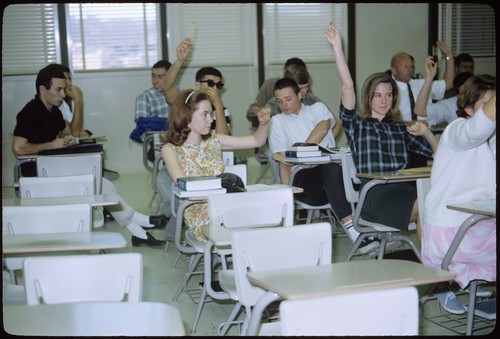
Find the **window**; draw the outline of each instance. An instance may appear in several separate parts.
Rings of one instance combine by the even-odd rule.
[[[73,70],[96,70],[150,67],[158,60],[160,47],[157,14],[157,5],[153,3],[99,4],[75,3],[67,5],[68,13],[68,31],[70,56]]]
[[[330,46],[323,37],[323,32],[328,22],[333,21],[340,30],[343,37],[347,37],[347,4],[311,3],[300,4],[272,3],[265,3],[263,6],[265,65],[283,65],[286,60],[292,57],[299,57],[308,63],[315,62],[330,62],[332,58],[332,52]],[[343,43],[347,43],[346,38]]]
[[[35,74],[46,65],[50,63],[58,62],[59,54],[57,11],[57,4],[12,4],[5,8],[3,20],[2,35],[3,40],[2,53],[2,71],[3,75],[12,75]]]
[[[256,4],[175,4],[167,3],[167,18],[169,49],[169,60],[176,60],[176,47],[184,38],[188,37],[194,24],[195,30],[192,38],[193,48],[189,57],[189,67],[212,66],[237,66],[256,65],[257,55]]]
[[[464,4],[456,4],[448,3],[439,5],[440,11],[439,16],[440,18],[439,39],[447,42],[454,52],[454,54],[464,53],[468,53],[475,57],[488,57],[495,56],[496,52],[495,15],[493,8],[485,4],[476,4],[472,3]]]

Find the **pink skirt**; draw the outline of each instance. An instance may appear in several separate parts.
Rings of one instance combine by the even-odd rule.
[[[470,281],[475,280],[496,281],[496,219],[490,219],[479,222],[469,229],[452,259],[447,269],[456,275],[455,280],[462,289],[466,288]],[[458,228],[439,227],[425,224],[422,231],[422,261],[426,265],[440,268],[443,259],[458,229]]]

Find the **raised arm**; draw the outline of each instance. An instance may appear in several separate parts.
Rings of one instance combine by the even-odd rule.
[[[423,86],[420,91],[414,107],[414,112],[416,115],[425,116],[427,115],[427,106],[429,95],[432,85],[433,80],[437,72],[437,63],[435,63],[433,59],[430,55],[427,59],[425,66],[425,78]]]
[[[76,137],[79,137],[82,129],[83,119],[83,94],[80,88],[72,84],[71,87],[67,88],[66,95],[72,99],[74,103],[73,117],[70,123],[71,134]]]
[[[177,91],[176,86],[177,77],[184,62],[187,58],[190,52],[191,46],[191,38],[186,38],[180,42],[176,49],[177,59],[168,70],[163,81],[164,91],[165,97],[168,104],[172,105],[178,95]]]
[[[338,74],[341,84],[341,102],[347,109],[351,110],[355,108],[355,101],[356,101],[353,81],[344,56],[341,36],[339,31],[331,21],[324,30],[324,35],[327,40],[332,46]]]
[[[453,53],[451,49],[445,42],[441,41],[437,41],[436,44],[437,46],[441,51],[446,60],[445,65],[445,71],[443,76],[443,80],[445,80],[446,84],[446,90],[450,90],[453,86],[453,82],[455,74],[454,73],[454,62]]]
[[[216,129],[216,133],[219,134],[229,135],[230,133],[228,125],[226,121],[225,113],[223,104],[218,91],[212,87],[207,87],[205,90],[210,97],[212,103],[214,107],[216,113],[215,117]]]

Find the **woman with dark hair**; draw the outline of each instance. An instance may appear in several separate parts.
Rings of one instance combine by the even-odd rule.
[[[423,122],[417,121],[408,126],[403,123],[397,106],[398,96],[398,86],[388,73],[376,73],[371,75],[366,79],[362,88],[362,103],[360,113],[356,109],[356,99],[353,82],[343,52],[340,32],[331,22],[324,31],[325,38],[332,45],[341,84],[341,93],[340,116],[358,173],[369,172],[392,171],[406,168],[409,162],[409,151],[430,157],[437,146],[437,139]],[[365,220],[391,226],[403,230],[407,229],[409,223],[418,220],[418,211],[416,187],[408,183],[397,183],[376,186],[369,190],[360,216]],[[366,184],[367,180],[362,180],[361,187]],[[417,233],[419,228],[417,224]]]
[[[218,175],[224,172],[224,166],[221,151],[227,149],[248,149],[260,147],[266,142],[270,115],[269,109],[255,107],[255,113],[259,120],[259,126],[254,134],[250,136],[240,137],[218,134],[211,134],[211,125],[212,121],[211,114],[213,110],[211,99],[207,92],[189,89],[182,92],[174,102],[169,115],[169,124],[166,135],[166,143],[162,148],[161,154],[173,183],[177,183],[177,178],[189,176],[211,176]],[[206,202],[188,206],[184,213],[184,221],[200,242],[205,240],[200,227],[208,222],[208,212]]]
[[[424,264],[439,268],[447,251],[461,224],[472,214],[448,209],[446,206],[450,204],[480,200],[496,200],[496,147],[494,142],[496,131],[496,79],[488,75],[473,75],[464,83],[457,100],[457,114],[459,118],[450,123],[445,129],[440,139],[439,146],[434,159],[431,175],[431,187],[425,200],[422,246],[422,259]],[[455,280],[462,289],[466,288],[472,280],[496,281],[496,218],[478,222],[468,230],[450,263],[448,269],[455,274]],[[465,313],[465,309],[452,291],[444,291],[435,295],[446,310],[456,314]],[[479,295],[489,292],[482,289]]]

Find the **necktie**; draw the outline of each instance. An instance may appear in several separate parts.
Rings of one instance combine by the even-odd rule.
[[[412,120],[417,120],[417,116],[414,114],[415,100],[412,92],[411,87],[409,83],[407,83],[408,90],[410,102],[411,112],[411,116]]]

